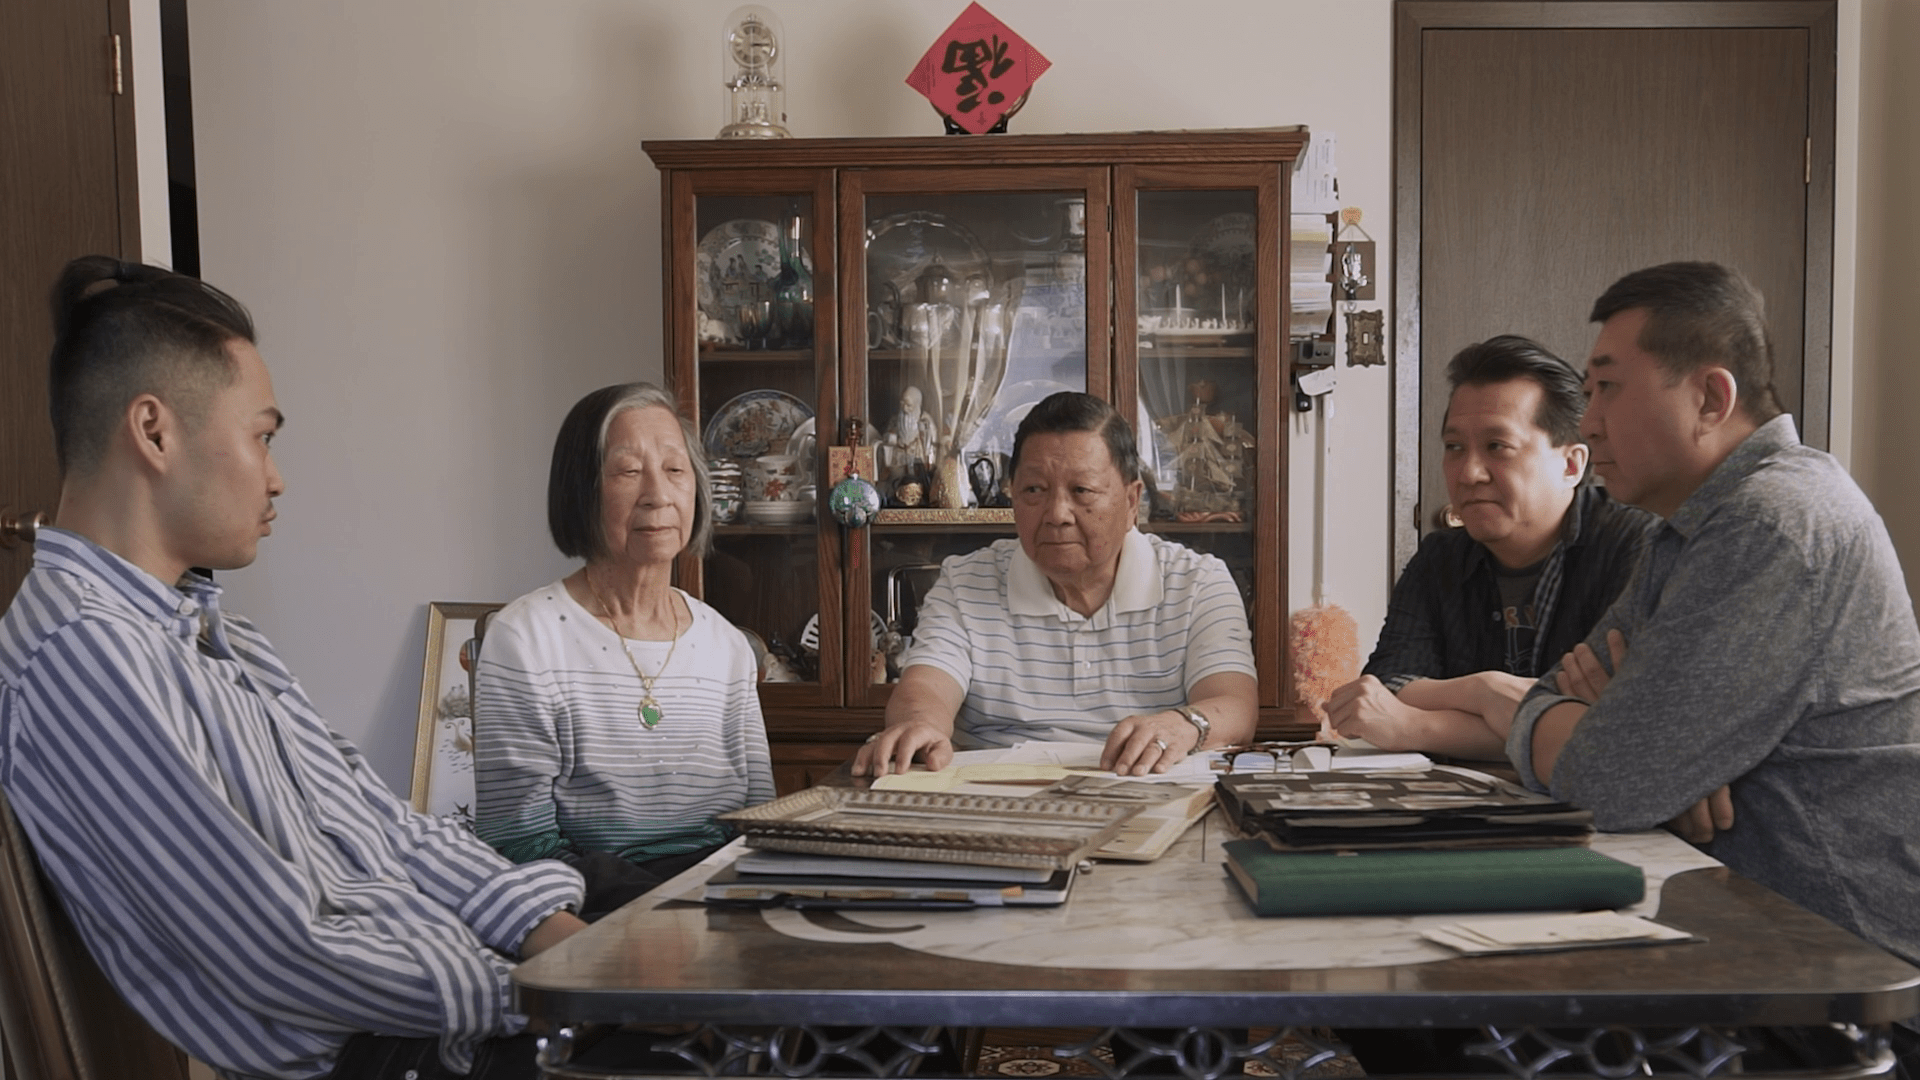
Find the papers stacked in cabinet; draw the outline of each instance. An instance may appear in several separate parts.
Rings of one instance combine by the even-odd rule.
[[[1593,832],[1591,813],[1473,770],[1436,766],[1426,770],[1234,773],[1219,779],[1217,797],[1240,834],[1260,839],[1275,851],[1353,851],[1404,848],[1536,848],[1586,845]]]
[[[1139,805],[1081,799],[1025,798],[935,792],[869,791],[841,788],[813,788],[719,817],[742,832],[750,848],[924,862],[1067,870],[1119,833],[1124,822],[1139,812]]]
[[[1333,309],[1333,287],[1328,278],[1332,263],[1331,246],[1334,236],[1333,228],[1324,214],[1294,213],[1291,220],[1290,247],[1291,268],[1290,291],[1291,322],[1288,333],[1293,337],[1316,336],[1329,332],[1328,321]]]
[[[1309,144],[1295,161],[1291,185],[1291,210],[1297,214],[1325,214],[1337,212],[1340,208],[1337,180],[1337,140],[1334,132],[1316,129],[1311,132]]]

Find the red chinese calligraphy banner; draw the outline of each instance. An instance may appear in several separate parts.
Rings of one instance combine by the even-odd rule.
[[[905,82],[928,98],[936,109],[972,134],[985,133],[1013,108],[1038,78],[1050,67],[1050,61],[977,2],[970,4],[925,53]]]

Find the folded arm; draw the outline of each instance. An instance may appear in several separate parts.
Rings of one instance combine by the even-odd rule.
[[[1626,661],[1627,649],[1624,637],[1616,628],[1606,631],[1606,658],[1586,643],[1578,644],[1559,664],[1553,679],[1560,693],[1580,700],[1563,703],[1547,710],[1535,727],[1533,747],[1534,771],[1549,784],[1555,761],[1590,706],[1598,700],[1612,678],[1609,662],[1615,670]],[[1717,832],[1732,829],[1735,819],[1730,786],[1723,785],[1666,823],[1668,828],[1686,840],[1703,844],[1712,840]]]
[[[1658,611],[1642,615],[1636,608],[1633,585],[1584,643],[1594,657],[1608,657],[1610,633],[1632,641],[1632,652],[1615,665],[1608,660],[1606,689],[1590,703],[1562,689],[1560,665],[1530,691],[1516,712],[1508,744],[1510,759],[1528,782],[1594,811],[1597,825],[1610,830],[1649,828],[1674,819],[1760,763],[1797,719],[1810,656],[1817,654],[1820,628],[1809,624],[1820,573],[1795,545],[1760,525],[1720,525],[1709,521],[1680,552],[1664,552],[1673,572],[1657,588]],[[1648,560],[1663,557],[1657,545]]]
[[[1347,738],[1362,738],[1384,750],[1417,751],[1478,760],[1503,760],[1506,740],[1494,724],[1509,722],[1512,710],[1532,682],[1501,672],[1483,672],[1451,679],[1415,679],[1405,683],[1397,695],[1375,676],[1367,675],[1334,691],[1326,708],[1335,731]]]

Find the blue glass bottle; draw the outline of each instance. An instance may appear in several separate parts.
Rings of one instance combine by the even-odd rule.
[[[773,283],[773,311],[775,334],[783,348],[807,348],[813,345],[814,315],[813,279],[803,237],[803,219],[796,214],[789,217],[782,230],[780,246],[781,268]]]

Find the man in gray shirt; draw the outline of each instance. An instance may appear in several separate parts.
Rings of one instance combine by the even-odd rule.
[[[1490,697],[1477,710],[1497,731],[1507,722],[1507,753],[1526,783],[1593,811],[1598,827],[1611,831],[1652,829],[1700,805],[1688,834],[1722,862],[1910,961],[1920,962],[1920,633],[1886,528],[1860,490],[1829,455],[1802,446],[1774,396],[1762,298],[1737,272],[1709,263],[1672,263],[1627,275],[1596,302],[1591,318],[1603,324],[1588,365],[1582,435],[1611,496],[1659,515],[1641,559],[1617,600],[1588,635],[1511,709]],[[1464,1072],[1466,1033],[1443,1029],[1356,1041],[1354,1048],[1368,1074]],[[1820,1063],[1795,1031],[1741,1031],[1747,1069],[1803,1068]],[[1913,1019],[1891,1032],[1905,1080],[1920,1080],[1920,1038]]]
[[[1627,275],[1598,300],[1590,317],[1602,324],[1586,375],[1589,404],[1581,426],[1598,473],[1614,496],[1664,517],[1621,597],[1583,643],[1522,699],[1509,732],[1508,755],[1526,782],[1591,810],[1603,830],[1654,828],[1725,785],[1730,793],[1707,851],[1736,870],[1911,961],[1920,962],[1920,631],[1887,530],[1866,497],[1832,456],[1804,446],[1774,398],[1762,297],[1739,273],[1710,263],[1673,263]]]

